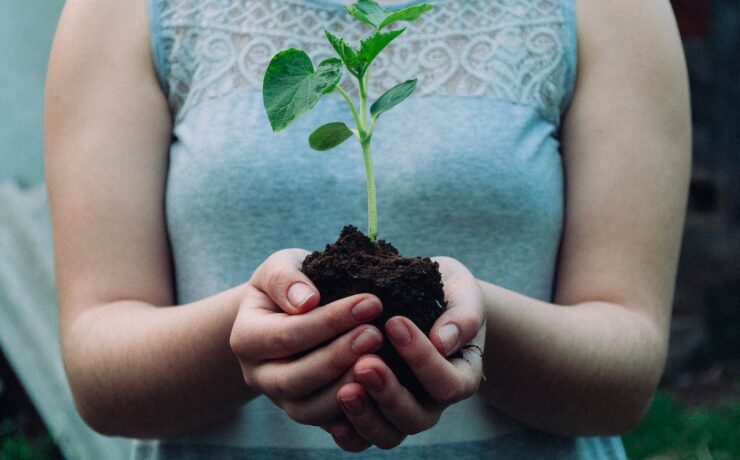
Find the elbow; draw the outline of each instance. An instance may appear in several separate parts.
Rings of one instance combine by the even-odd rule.
[[[93,364],[73,357],[68,352],[64,361],[67,379],[77,413],[89,428],[102,435],[120,437],[139,437],[140,433],[131,432],[137,425],[125,415],[131,411],[131,405],[125,400],[125,396],[116,386],[106,382],[107,379],[100,375],[100,369]]]
[[[592,434],[606,436],[621,436],[637,427],[644,417],[652,401],[654,391],[649,396],[637,397],[631,397],[613,409],[612,415],[608,420],[604,420],[602,429]]]
[[[601,394],[605,401],[609,401],[609,409],[605,412],[612,415],[606,421],[602,435],[622,435],[636,428],[644,418],[653,400],[664,371],[668,348],[668,334],[667,327],[662,327],[653,321],[642,318],[634,330],[639,331],[639,342],[632,344],[631,350],[642,350],[639,352],[633,351],[614,369],[621,369],[607,379],[610,383],[604,385],[605,391]]]
[[[621,403],[615,405],[614,412],[614,416],[612,422],[604,434],[611,435],[620,436],[636,428],[644,418],[653,400],[658,385],[659,377],[652,381],[647,381],[635,388],[631,394],[623,396]]]
[[[653,347],[646,347],[644,352],[639,357],[626,360],[620,365],[614,365],[609,371],[605,372],[582,388],[585,398],[581,399],[585,404],[577,404],[573,413],[580,422],[576,424],[576,431],[567,435],[588,436],[620,436],[636,428],[644,418],[652,402],[662,376],[665,362],[666,346],[660,345],[664,342],[656,334]],[[580,413],[583,417],[575,415]]]
[[[131,424],[126,424],[124,418],[115,415],[120,411],[116,411],[108,396],[101,391],[101,386],[90,382],[84,382],[81,376],[68,371],[68,380],[77,412],[86,425],[96,432],[104,436],[127,437],[135,437],[135,433],[130,433]]]
[[[121,398],[116,399],[108,395],[104,395],[91,391],[73,390],[74,401],[78,414],[88,427],[99,434],[110,437],[136,438],[143,439],[170,436],[181,434],[177,431],[152,414],[140,413],[132,409],[132,405]]]
[[[600,395],[590,395],[589,402],[582,401],[570,407],[560,416],[549,420],[544,424],[533,423],[533,427],[556,435],[570,437],[597,436],[621,436],[637,427],[644,417],[652,401],[655,389],[646,388],[629,393],[623,390],[606,392]],[[563,418],[564,413],[570,414]]]
[[[632,379],[625,381],[617,388],[612,387],[610,391],[605,391],[602,395],[602,401],[606,402],[603,412],[598,418],[600,429],[593,435],[605,435],[620,436],[636,428],[644,418],[652,402],[661,378],[663,366],[656,365],[653,369],[636,372]]]
[[[101,375],[101,370],[93,356],[81,352],[79,346],[74,347],[70,346],[71,339],[65,342],[63,339],[62,345],[64,366],[68,384],[77,413],[89,428],[102,435],[109,436],[127,436],[121,423],[115,423],[122,419],[115,416],[118,412],[113,403],[112,386],[105,383],[105,379]]]
[[[78,413],[87,426],[96,432],[104,436],[121,437],[126,437],[127,435],[122,428],[111,421],[110,414],[103,410],[101,405],[97,404],[88,397],[82,397],[75,394],[75,405]]]

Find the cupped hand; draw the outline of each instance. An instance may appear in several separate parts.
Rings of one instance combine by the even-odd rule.
[[[335,397],[339,387],[354,380],[352,369],[360,356],[377,350],[382,344],[382,335],[378,329],[366,323],[380,315],[382,308],[379,299],[367,293],[341,299],[320,308],[315,308],[319,302],[319,294],[315,287],[299,269],[308,252],[295,248],[274,253],[257,269],[248,284],[231,332],[230,345],[241,366],[245,382],[254,390],[264,394],[280,407],[294,420],[302,424],[323,425],[343,417]]]
[[[336,396],[347,420],[338,420],[328,427],[338,445],[347,451],[360,451],[371,445],[386,449],[399,445],[407,436],[424,431],[435,425],[446,408],[475,394],[482,379],[482,354],[485,338],[485,319],[481,292],[476,280],[464,265],[452,258],[434,258],[439,264],[448,306],[446,311],[435,323],[427,338],[407,317],[392,317],[385,325],[386,332],[397,352],[407,363],[432,399],[420,402],[406,388],[401,385],[386,364],[377,355],[362,356],[354,366],[354,381],[341,386]]]

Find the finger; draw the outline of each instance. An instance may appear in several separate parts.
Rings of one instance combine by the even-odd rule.
[[[368,442],[382,449],[390,449],[396,447],[407,437],[394,426],[386,420],[369,397],[360,383],[350,383],[342,387],[337,394],[337,398],[347,418],[359,436]]]
[[[410,435],[424,431],[435,425],[439,420],[442,410],[442,406],[433,402],[422,405],[417,400],[397,379],[393,373],[381,359],[375,356],[369,356],[358,361],[354,368],[354,374],[356,381],[360,383],[372,399],[380,412],[388,421],[401,432]]]
[[[303,398],[325,386],[338,378],[354,365],[360,356],[377,350],[382,344],[382,334],[376,327],[364,324],[345,334],[325,347],[321,347],[297,359],[268,360],[257,366],[254,371],[252,376],[256,385],[266,393],[280,399],[298,399]]]
[[[372,445],[358,435],[350,423],[347,420],[343,419],[334,422],[324,427],[325,430],[331,434],[336,444],[345,451],[357,453],[365,450]]]
[[[269,257],[254,271],[249,283],[258,289],[264,292],[284,311],[289,314],[301,314],[314,308],[319,304],[320,298],[319,291],[306,275],[301,272],[302,262],[310,252],[300,249],[287,249],[276,252]]]
[[[481,360],[470,361],[460,360],[449,361],[443,356],[439,352],[426,336],[408,318],[397,316],[390,319],[386,324],[386,332],[397,352],[406,362],[423,386],[434,400],[447,405],[457,402],[473,395],[478,389],[482,373]]]
[[[350,369],[339,379],[305,398],[294,400],[278,400],[271,398],[273,402],[283,409],[288,416],[293,420],[304,425],[314,425],[321,426],[344,417],[343,413],[336,399],[336,395],[339,389],[343,386],[354,381],[353,371]]]
[[[232,330],[231,343],[233,352],[243,361],[259,362],[268,359],[286,358],[312,349],[346,332],[379,316],[382,311],[382,305],[377,297],[367,294],[361,294],[341,299],[301,315],[290,315],[283,313],[276,313],[271,310],[269,298],[252,287],[253,294],[246,293]]]
[[[447,303],[447,309],[437,320],[430,331],[429,338],[442,355],[447,357],[459,351],[463,344],[467,344],[473,341],[484,326],[485,318],[481,307],[482,297],[478,283],[466,267],[453,259],[443,257],[433,259],[440,264]],[[484,344],[482,342],[476,344],[482,348]],[[480,340],[484,340],[483,334]]]

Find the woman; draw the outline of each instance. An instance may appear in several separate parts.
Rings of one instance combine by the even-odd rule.
[[[139,458],[322,456],[365,450],[371,456],[433,457],[624,458],[618,435],[636,425],[646,408],[662,373],[690,166],[690,127],[686,75],[680,42],[668,2],[568,0],[541,2],[443,0],[393,44],[370,70],[374,97],[403,78],[420,76],[421,92],[383,117],[375,139],[382,237],[394,242],[405,255],[450,255],[438,259],[450,306],[426,338],[405,318],[394,318],[385,325],[391,341],[434,399],[421,405],[399,385],[390,371],[372,352],[380,346],[381,332],[367,323],[383,309],[377,298],[363,293],[315,310],[321,296],[298,269],[306,250],[320,248],[347,222],[363,222],[363,177],[358,153],[348,146],[321,157],[306,151],[305,138],[312,128],[345,114],[341,100],[328,98],[287,132],[272,136],[261,104],[261,77],[271,54],[291,46],[307,49],[315,60],[330,53],[321,31],[322,26],[358,42],[361,33],[339,0],[302,0],[197,2],[190,0],[69,0],[61,19],[50,60],[46,115],[47,175],[55,239],[60,317],[65,364],[80,413],[93,428],[104,434],[162,440],[138,443]],[[392,9],[421,2],[382,2]]]

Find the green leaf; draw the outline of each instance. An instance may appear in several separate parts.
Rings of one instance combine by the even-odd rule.
[[[412,94],[416,87],[417,81],[416,79],[412,80],[408,80],[395,86],[382,95],[378,100],[373,103],[370,109],[371,114],[375,119],[383,113],[393,108]]]
[[[389,11],[372,0],[359,0],[353,4],[346,6],[346,9],[349,14],[355,18],[372,26],[378,28],[378,25],[391,13]]]
[[[309,56],[301,50],[290,48],[277,53],[272,59],[267,68],[263,83],[263,101],[272,129],[276,132],[282,130],[304,113],[312,109],[323,95],[334,90],[341,78],[342,60],[335,58],[324,59],[315,71]]]
[[[352,74],[356,76],[361,76],[364,72],[365,67],[364,63],[358,54],[346,40],[331,33],[327,30],[325,30],[326,37],[339,56]]]
[[[420,16],[433,8],[433,6],[427,3],[423,4],[412,6],[396,12],[394,12],[387,16],[376,28],[380,30],[393,23],[399,21],[407,21],[412,22],[419,18]]]
[[[409,7],[395,12],[392,12],[381,6],[373,0],[359,0],[356,2],[346,7],[348,13],[359,20],[375,27],[378,31],[395,22],[402,21],[414,21],[422,15],[434,7],[426,3]]]
[[[406,30],[404,28],[387,32],[375,32],[369,37],[361,41],[361,44],[359,52],[359,56],[366,64],[367,67],[386,46],[398,36]]]
[[[309,143],[310,147],[318,151],[325,151],[337,146],[353,135],[352,131],[342,122],[333,122],[324,125],[316,129],[309,137]]]

